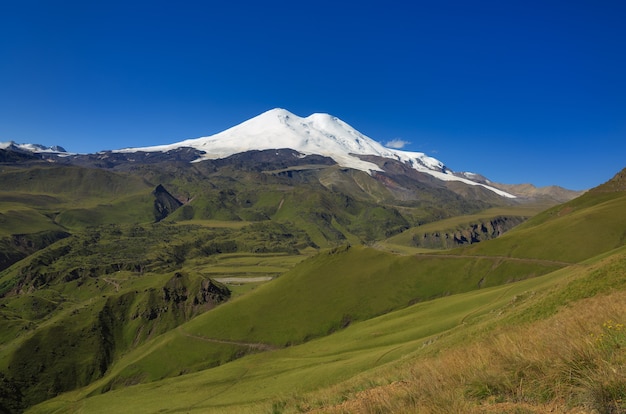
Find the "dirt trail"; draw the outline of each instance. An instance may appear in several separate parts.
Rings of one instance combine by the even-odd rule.
[[[572,266],[577,265],[577,263],[567,262],[545,259],[527,258],[523,258],[504,256],[494,256],[472,255],[463,255],[443,254],[439,254],[419,253],[414,256],[424,257],[441,258],[456,258],[460,259],[465,258],[481,258],[494,260],[513,261],[527,263],[532,263],[549,265],[566,266]]]
[[[178,330],[183,336],[196,339],[207,342],[214,343],[233,345],[245,347],[262,351],[268,351],[272,350],[279,349],[278,347],[273,345],[262,343],[252,343],[236,341],[225,340],[213,338],[208,338],[203,336],[191,334],[185,331],[179,326]]]
[[[215,281],[228,284],[231,283],[237,283],[241,284],[248,283],[255,283],[271,281],[274,278],[270,276],[261,276],[259,277],[234,277],[214,278]]]
[[[120,288],[120,284],[116,281],[108,278],[103,277],[102,280],[114,286],[116,292],[119,292]]]
[[[562,266],[576,266],[578,263],[567,262],[547,259],[527,258],[522,258],[506,256],[473,255],[428,253],[402,253],[398,252],[378,243],[374,243],[371,247],[375,248],[375,249],[405,256],[413,255],[418,257],[439,258],[468,259],[467,258],[481,259],[479,258],[494,260],[513,261],[525,263],[531,263]]]

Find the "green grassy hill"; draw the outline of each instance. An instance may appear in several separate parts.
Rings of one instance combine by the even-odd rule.
[[[247,344],[258,344],[260,348],[281,348],[295,345],[336,332],[358,321],[363,321],[415,303],[443,296],[477,289],[481,283],[488,286],[547,273],[561,266],[549,263],[478,258],[443,259],[439,258],[404,257],[360,247],[351,247],[323,253],[303,262],[271,283],[262,286],[253,293],[229,302],[181,326],[177,331],[146,345],[116,365],[115,374],[108,375],[110,384],[124,384],[138,381],[159,379],[179,374],[182,368],[187,372],[198,370],[224,362],[224,355],[218,351],[228,344],[235,352],[241,343],[245,351]],[[175,359],[167,358],[173,349],[187,349],[183,356]],[[204,340],[208,343],[197,349],[197,343]]]
[[[23,405],[30,405],[67,390],[86,385],[104,374],[115,359],[145,342],[212,308],[230,297],[230,290],[213,279],[238,271],[240,277],[242,267],[247,261],[257,274],[268,275],[270,279],[290,268],[304,258],[298,251],[310,245],[303,231],[273,222],[239,225],[211,222],[190,224],[181,225],[166,223],[125,225],[113,224],[89,227],[32,254],[0,273],[0,372],[10,379],[8,387],[20,390]],[[228,352],[226,360],[234,358],[239,354],[225,347]],[[255,265],[260,262],[268,263],[263,269]]]
[[[163,168],[144,166],[141,173],[152,181],[161,183],[180,199],[189,201],[170,218],[176,220],[232,220],[255,221],[270,220],[293,223],[306,231],[313,242],[321,248],[334,247],[347,241],[367,243],[386,238],[417,224],[482,210],[490,206],[505,203],[501,199],[484,202],[470,197],[466,198],[444,188],[408,180],[400,181],[401,175],[388,179],[324,164],[291,166],[285,167],[280,160],[258,160],[251,156],[244,163],[222,160],[194,164],[193,168],[171,166]]]
[[[402,256],[360,246],[336,248],[305,260],[276,279],[118,355],[103,376],[88,386],[33,408],[31,412],[114,412],[130,407],[138,412],[165,410],[196,412],[302,412],[314,408],[342,412],[351,400],[364,412],[430,410],[449,410],[452,406],[465,413],[482,404],[513,404],[511,410],[559,403],[605,410],[620,404],[626,393],[619,385],[620,377],[613,376],[607,390],[594,388],[593,381],[568,382],[565,373],[549,371],[549,349],[539,347],[542,353],[534,356],[519,348],[534,326],[544,326],[552,320],[564,321],[566,308],[585,309],[586,299],[621,293],[626,286],[624,239],[626,225],[623,216],[626,192],[590,192],[579,198],[540,214],[499,238],[447,252]],[[618,367],[623,358],[620,333],[609,332],[624,321],[626,310],[618,306],[617,296],[610,296],[614,312],[607,308],[578,323],[571,347],[581,346],[590,335],[613,334],[616,348],[585,348],[591,360],[578,364],[576,349],[563,356],[562,364],[584,378],[600,378],[605,375],[597,361]],[[455,351],[459,346],[472,349],[483,358],[503,361],[490,376],[475,375],[467,381],[458,380],[462,366],[479,373],[481,362]],[[429,355],[445,355],[444,361],[465,358],[449,376],[441,370],[436,375]],[[454,391],[423,387],[430,377],[416,371],[424,367]],[[510,340],[512,350],[504,351],[484,345],[494,337]],[[539,391],[550,384],[541,380],[544,374],[566,384],[545,394]],[[614,319],[610,330],[597,321],[611,314]],[[162,394],[173,395],[166,402],[157,397]],[[537,368],[527,365],[532,357]],[[401,390],[389,385],[401,383]]]
[[[28,168],[3,167],[0,174],[0,270],[1,270],[74,231],[79,231],[87,227],[107,223],[119,224],[124,223],[149,222],[154,220],[154,202],[151,193],[152,187],[140,177],[94,169],[54,165],[36,165]]]
[[[619,373],[607,377],[590,363],[596,360],[617,368],[624,358],[618,347],[625,344],[621,329],[626,313],[618,294],[626,288],[625,249],[621,248],[594,260],[539,277],[511,284],[446,297],[418,304],[352,325],[331,335],[296,346],[251,355],[217,367],[174,378],[98,394],[97,384],[52,400],[29,411],[34,413],[69,412],[111,413],[127,410],[135,412],[181,411],[190,412],[305,412],[317,408],[325,412],[407,412],[425,410],[455,410],[463,413],[490,403],[497,412],[518,412],[529,407],[549,407],[553,399],[568,398],[560,404],[581,405],[599,410],[618,407],[626,393],[622,388],[595,389],[594,380],[607,387],[618,386],[623,379]],[[555,329],[548,336],[545,324],[570,321],[564,318],[590,305],[586,299],[598,296],[604,297],[602,309],[584,324],[569,322],[566,331]],[[545,345],[535,349],[522,346],[529,341],[548,341],[558,337],[563,347],[558,361],[541,359],[554,356]],[[197,351],[197,347],[173,347],[169,350],[178,360],[183,350]],[[497,338],[500,347],[489,345],[490,338]],[[563,385],[556,389],[552,381],[562,381]],[[590,365],[578,359],[583,355],[589,359]],[[432,366],[438,361],[443,361],[449,365]],[[542,337],[533,329],[542,327]],[[485,372],[484,364],[495,367]],[[614,318],[611,326],[606,324],[609,317]],[[585,338],[591,338],[591,346],[585,344]],[[378,393],[366,393],[374,386]],[[571,381],[572,375],[582,380]],[[606,302],[619,307],[612,309]]]
[[[3,169],[0,173],[2,180],[0,191],[8,191],[35,194],[44,194],[52,196],[61,196],[66,202],[71,200],[75,203],[79,201],[93,199],[108,199],[114,196],[126,195],[143,191],[152,188],[141,177],[116,173],[99,169],[92,169],[77,167],[51,165],[40,167]]]
[[[623,192],[602,193],[598,192],[588,192],[580,197],[562,205],[556,206],[539,214],[500,238],[475,245],[463,250],[464,254],[532,258],[570,262],[575,263],[620,246],[626,242],[626,217],[623,213],[626,208],[626,198]]]
[[[21,240],[26,256],[0,272],[0,408],[12,412],[42,402],[33,412],[119,412],[120,408],[149,413],[159,409],[203,412],[207,410],[302,411],[316,406],[330,409],[342,399],[332,393],[360,378],[372,386],[382,372],[391,383],[387,365],[446,351],[497,330],[505,320],[516,326],[555,316],[559,307],[620,285],[622,248],[626,239],[625,192],[596,191],[541,213],[500,237],[454,250],[403,255],[387,251],[409,251],[406,246],[417,230],[402,233],[382,245],[385,249],[365,247],[420,223],[418,230],[439,231],[500,215],[522,216],[529,208],[507,206],[479,213],[487,204],[462,198],[439,188],[412,199],[406,187],[390,189],[371,176],[330,167],[259,168],[244,163],[240,169],[208,164],[186,170],[181,166],[143,166],[132,174],[72,167],[39,167],[27,170],[3,169],[0,214],[19,217],[1,228],[8,244]],[[157,180],[186,204],[157,224],[153,191]],[[179,396],[166,402],[155,397],[159,389]],[[468,217],[448,219],[461,213],[475,213]],[[449,221],[424,224],[438,217]],[[28,237],[16,238],[20,230]]]

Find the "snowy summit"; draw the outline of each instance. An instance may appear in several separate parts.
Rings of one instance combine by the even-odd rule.
[[[63,147],[57,146],[48,147],[43,145],[35,144],[19,144],[12,141],[6,142],[0,142],[0,149],[10,149],[34,153],[42,153],[63,154],[67,154],[67,151]]]
[[[362,134],[352,127],[338,118],[328,114],[316,113],[304,118],[295,115],[284,109],[273,109],[215,135],[187,140],[172,144],[139,148],[127,148],[114,152],[165,152],[184,147],[190,147],[206,152],[202,159],[217,159],[248,151],[289,148],[306,155],[316,154],[331,158],[341,166],[364,171],[371,174],[372,171],[382,171],[377,165],[360,159],[358,155],[372,155],[397,160],[405,163],[417,170],[434,176],[439,179],[447,181],[460,181],[472,185],[480,185],[505,197],[514,198],[513,195],[484,184],[475,182],[467,178],[454,175],[442,162],[423,153],[397,150],[385,147],[376,141]]]

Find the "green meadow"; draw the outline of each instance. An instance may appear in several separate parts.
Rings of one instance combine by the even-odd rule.
[[[441,213],[442,220],[419,223],[425,205],[390,206],[387,191],[362,175],[330,168],[244,173],[231,177],[213,175],[210,184],[202,184],[203,172],[186,181],[176,177],[168,184],[178,192],[204,190],[161,222],[155,222],[152,188],[146,181],[121,174],[64,167],[31,171],[39,185],[29,187],[28,174],[3,171],[11,190],[0,188],[0,220],[6,257],[0,279],[0,409],[9,412],[57,413],[156,412],[483,412],[542,412],[575,409],[621,412],[626,396],[620,365],[626,361],[623,327],[626,311],[621,305],[626,284],[626,194],[622,191],[591,191],[572,201],[541,211],[537,205],[512,205],[480,209],[478,205],[459,207],[469,214]],[[456,232],[503,217],[523,217],[524,222],[499,237],[450,249],[423,249],[412,244],[416,235]],[[268,184],[266,193],[253,190],[244,184],[261,176]],[[306,187],[288,186],[282,172],[293,173]],[[559,338],[566,348],[558,357],[548,345]],[[64,179],[74,186],[64,192],[54,181]],[[326,189],[310,179],[317,173]],[[104,190],[96,191],[88,184],[95,182]],[[537,346],[524,348],[525,339]]]
[[[584,298],[623,289],[626,285],[625,250],[621,248],[608,256],[520,282],[450,296],[414,305],[354,324],[330,335],[299,345],[253,354],[217,367],[169,379],[112,391],[100,395],[94,394],[95,386],[63,396],[35,408],[29,412],[116,412],[127,410],[135,412],[271,412],[279,407],[286,412],[304,412],[310,409],[340,402],[360,388],[401,380],[408,374],[406,366],[433,355],[473,343],[511,325],[531,324],[557,313],[562,307],[575,306]],[[169,352],[191,353],[198,350],[189,346],[172,347]],[[583,288],[597,278],[601,279],[596,290],[590,291]],[[182,325],[182,332],[190,332],[194,324]],[[619,274],[610,267],[620,261]],[[337,387],[344,387],[340,394],[333,394]],[[169,334],[166,343],[175,339]],[[183,333],[177,332],[176,336],[184,337]]]

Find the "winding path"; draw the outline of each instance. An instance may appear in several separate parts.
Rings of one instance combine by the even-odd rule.
[[[279,347],[273,345],[262,343],[254,343],[235,341],[225,340],[213,338],[210,338],[185,332],[182,327],[178,327],[178,330],[183,336],[203,341],[212,343],[225,344],[245,347],[262,351],[268,351],[272,350],[279,349]]]
[[[116,292],[119,292],[120,288],[120,286],[119,282],[116,281],[109,278],[103,277],[102,276],[102,280],[114,286]]]
[[[579,263],[571,262],[567,262],[547,259],[529,258],[525,258],[506,256],[474,255],[453,254],[420,252],[416,253],[415,252],[409,253],[396,250],[389,246],[386,246],[380,243],[374,243],[369,247],[382,251],[403,256],[409,256],[433,258],[441,258],[464,259],[470,258],[477,259],[503,260],[527,263],[532,263],[548,265],[564,266],[574,266],[579,265]]]
[[[413,255],[418,257],[441,258],[448,258],[465,259],[467,258],[496,260],[511,261],[549,265],[566,266],[572,266],[579,265],[576,263],[559,261],[546,259],[526,258],[522,258],[506,256],[494,256],[472,255],[463,255],[443,254],[421,253],[417,253]]]

